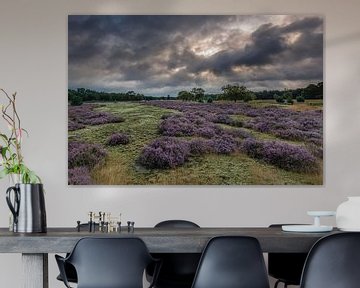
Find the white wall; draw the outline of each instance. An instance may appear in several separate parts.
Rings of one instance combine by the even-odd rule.
[[[31,134],[24,144],[24,152],[27,162],[42,178],[46,188],[48,226],[73,226],[78,219],[85,220],[88,210],[103,210],[123,213],[125,220],[131,219],[136,222],[136,226],[151,226],[165,218],[185,218],[193,220],[203,226],[265,226],[277,222],[307,222],[312,220],[306,215],[306,210],[332,210],[349,195],[360,195],[358,186],[360,171],[360,133],[359,129],[360,117],[359,77],[360,73],[360,22],[359,18],[360,4],[359,0],[271,0],[224,0],[220,1],[208,0],[72,0],[0,0],[0,87],[18,92],[18,104],[24,126]],[[325,48],[325,174],[323,186],[205,186],[165,186],[67,187],[67,14],[259,14],[308,13],[324,14],[326,35]],[[1,287],[20,287],[20,256],[1,254],[0,259],[0,271]],[[5,189],[8,185],[7,180],[1,180],[0,186],[3,196],[0,202],[0,226],[8,225],[8,210],[5,203]],[[54,278],[57,272],[54,259],[50,255],[50,287],[62,287]],[[334,219],[327,222],[334,224]]]

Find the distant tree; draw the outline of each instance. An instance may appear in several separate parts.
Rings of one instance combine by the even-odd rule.
[[[307,87],[303,89],[306,96],[305,98],[308,99],[322,99],[323,97],[323,82],[320,82],[316,84],[311,84],[307,86]]]
[[[292,92],[289,90],[285,89],[285,91],[283,93],[283,97],[286,103],[291,105],[292,104],[294,103],[293,98]]]
[[[299,96],[301,96],[302,92],[303,92],[303,88],[296,88],[298,89],[293,89],[291,90],[292,92],[293,97],[295,98]]]
[[[134,91],[129,91],[125,93],[121,92],[116,93],[114,92],[109,93],[107,92],[100,92],[88,89],[82,88],[77,88],[76,90],[68,89],[68,100],[71,105],[72,99],[76,96],[81,98],[83,102],[89,102],[100,101],[104,102],[115,101],[140,101],[145,99],[144,95],[139,93],[135,93]],[[155,97],[149,96],[146,99],[150,98],[152,99]],[[80,99],[75,99],[76,104]]]
[[[300,94],[300,96],[303,96],[301,97],[306,98],[306,94],[305,89],[300,89],[302,90]]]
[[[221,94],[205,94],[205,96],[204,96],[206,100],[206,102],[210,103],[209,100],[211,100],[211,102],[221,99]]]
[[[83,104],[83,100],[81,96],[79,95],[73,95],[70,100],[71,107],[72,106],[79,106]]]
[[[84,101],[83,96],[84,98],[84,94],[79,94],[77,90],[74,90],[68,89],[68,103],[73,106],[77,106],[82,105]]]
[[[193,96],[194,101],[202,101],[204,99],[205,91],[204,89],[200,88],[193,88],[190,92]]]
[[[246,102],[250,101],[251,100],[256,99],[256,95],[250,91],[244,86],[239,86],[239,84],[232,85],[228,84],[224,86],[221,89],[223,93],[223,97],[222,98],[226,100],[230,100],[235,102],[238,100],[242,100]]]
[[[256,95],[252,92],[251,91],[247,91],[247,92],[244,96],[244,97],[243,101],[246,102],[248,102],[256,99]]]
[[[133,91],[127,91],[126,94],[126,96],[130,99],[136,96],[136,93]]]
[[[297,95],[296,100],[298,103],[301,103],[305,102],[305,98],[302,96],[298,96]]]
[[[305,102],[305,93],[303,89],[302,88],[301,94],[296,97],[296,101],[299,103],[301,103]]]
[[[145,99],[145,96],[144,95],[140,93],[136,93],[135,98],[134,96],[134,101],[140,101]]]
[[[285,101],[283,96],[281,95],[276,94],[274,95],[274,99],[275,99],[277,103],[284,103]]]
[[[84,88],[78,88],[77,91],[78,94],[80,94],[84,95],[86,91],[86,89]]]
[[[186,91],[182,91],[178,92],[178,94],[177,99],[185,101],[189,101],[192,100],[193,95],[190,92]]]
[[[278,90],[265,90],[261,91],[254,92],[255,96],[256,94],[257,99],[266,100],[275,99],[274,96],[276,95],[280,95],[282,92]]]
[[[77,94],[75,90],[68,89],[68,103],[71,103],[71,100],[73,96]]]

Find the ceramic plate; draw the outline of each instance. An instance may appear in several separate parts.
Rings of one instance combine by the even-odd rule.
[[[290,232],[327,232],[332,231],[333,227],[332,226],[328,226],[320,225],[322,226],[306,225],[283,225],[282,228],[283,231]]]

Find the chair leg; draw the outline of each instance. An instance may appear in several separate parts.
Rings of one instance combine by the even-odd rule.
[[[274,285],[274,288],[277,288],[279,284],[280,283],[284,283],[284,286],[282,287],[287,288],[288,287],[287,283],[280,280],[277,280]]]

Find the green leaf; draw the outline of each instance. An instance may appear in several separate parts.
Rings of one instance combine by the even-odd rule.
[[[34,184],[41,183],[41,181],[40,177],[37,176],[34,171],[30,170],[28,167],[23,164],[19,164],[19,167],[20,173],[22,176],[22,182],[25,183],[29,183]]]
[[[20,129],[25,132],[28,138],[29,134],[28,131],[26,129],[22,128]]]
[[[4,134],[0,133],[0,139],[1,137],[4,141],[5,142],[9,141],[8,140],[8,137]]]
[[[7,147],[2,147],[1,150],[1,154],[4,159],[6,157],[6,153],[8,149]]]
[[[36,184],[37,183],[41,183],[40,178],[32,171],[30,171],[28,175],[29,177],[30,183]]]

